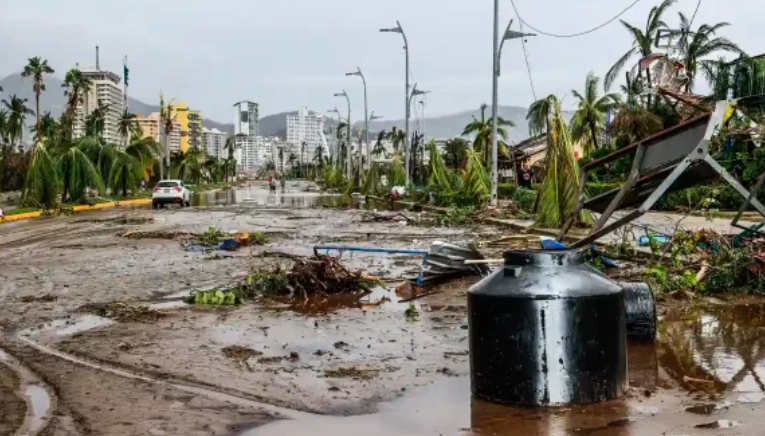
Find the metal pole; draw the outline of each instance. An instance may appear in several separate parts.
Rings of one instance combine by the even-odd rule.
[[[498,55],[499,43],[498,39],[499,25],[499,0],[494,0],[493,39],[493,60],[492,79],[493,83],[492,100],[492,140],[491,163],[491,191],[490,206],[497,207],[497,195],[498,171],[497,158],[498,154],[497,133],[498,129],[497,122],[498,100],[498,66],[499,60]]]
[[[410,110],[409,87],[409,57],[408,42],[404,31],[398,20],[397,25],[400,30],[405,43],[404,50],[405,48],[405,102],[406,106],[405,111],[405,136],[404,140],[405,156],[405,170],[406,172],[405,183],[408,190],[410,182],[410,149],[409,128]]]
[[[362,79],[364,87],[364,113],[365,121],[364,125],[365,130],[366,152],[367,159],[368,163],[371,162],[370,157],[369,129],[368,103],[367,96],[367,86],[366,81],[364,76],[361,72],[360,68],[357,67],[360,75]],[[361,156],[361,147],[359,147],[359,177],[361,177],[363,164],[363,160]]]
[[[349,98],[346,92],[344,91],[345,96],[347,101],[348,109],[347,127],[346,150],[346,167],[347,179],[349,180],[353,177],[352,166],[352,155],[351,150],[352,146],[351,141],[351,107]]]

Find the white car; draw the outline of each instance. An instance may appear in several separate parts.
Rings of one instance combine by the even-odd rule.
[[[152,197],[152,205],[155,209],[171,203],[178,204],[182,207],[190,206],[190,202],[191,192],[186,188],[181,180],[162,180],[157,183],[154,189]]]

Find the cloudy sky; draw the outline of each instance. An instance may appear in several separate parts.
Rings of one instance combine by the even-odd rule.
[[[403,117],[404,48],[399,35],[378,33],[379,28],[392,26],[400,19],[410,43],[412,81],[427,91],[427,117],[472,109],[491,98],[491,34],[493,1],[489,0],[227,0],[205,1],[171,0],[0,0],[0,78],[20,70],[28,57],[38,55],[48,59],[60,76],[77,62],[82,66],[95,65],[94,46],[101,46],[101,66],[121,74],[122,56],[128,55],[131,71],[130,95],[148,103],[157,103],[160,91],[203,111],[203,116],[231,123],[233,103],[244,98],[260,103],[262,115],[297,109],[301,105],[320,112],[338,106],[344,111],[345,103],[332,94],[347,89],[355,115],[364,110],[361,79],[343,75],[359,66],[368,78],[370,109],[390,119]],[[540,36],[529,39],[527,45],[537,95],[568,94],[571,88],[580,88],[589,69],[601,75],[630,47],[630,37],[618,22],[589,35],[568,40]],[[541,30],[558,33],[578,32],[604,22],[628,5],[633,0],[515,0],[524,19]],[[723,33],[753,54],[765,51],[761,41],[765,2],[754,0],[703,0],[695,23],[727,21],[734,24]],[[519,40],[506,44],[500,86],[500,104],[527,106],[533,99]],[[648,12],[659,0],[642,0],[622,18],[643,28]],[[679,0],[666,19],[671,24],[677,22],[677,10],[691,16],[698,0]],[[501,26],[514,16],[510,0],[501,0]],[[563,102],[571,104],[570,94]]]

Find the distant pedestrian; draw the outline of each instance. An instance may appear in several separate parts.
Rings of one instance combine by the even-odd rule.
[[[281,192],[284,193],[285,191],[286,181],[284,176],[282,173],[279,180],[280,180]]]
[[[270,175],[268,181],[270,192],[271,193],[275,194],[276,192],[276,185],[275,180],[273,175]]]
[[[518,175],[518,186],[528,189],[532,189],[532,171],[528,168],[528,164],[524,163]]]

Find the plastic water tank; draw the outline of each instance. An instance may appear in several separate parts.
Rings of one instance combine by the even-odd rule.
[[[574,250],[556,251],[509,251],[504,254],[505,266],[470,288],[468,295],[471,388],[475,397],[494,402],[534,406],[555,406],[599,402],[619,398],[627,388],[627,356],[624,297],[621,287],[585,263],[582,254]]]

